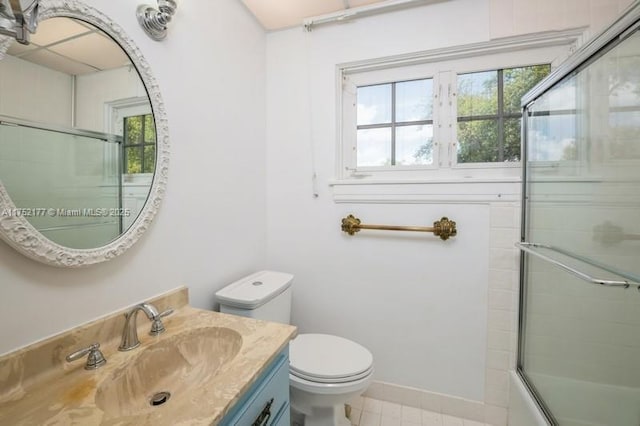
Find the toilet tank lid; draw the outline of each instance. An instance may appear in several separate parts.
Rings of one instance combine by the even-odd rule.
[[[259,307],[280,294],[290,287],[293,279],[293,275],[287,273],[264,270],[255,273],[240,279],[218,291],[215,296],[221,305],[231,306],[246,309],[254,309]]]

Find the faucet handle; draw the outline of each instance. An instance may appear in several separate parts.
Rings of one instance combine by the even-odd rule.
[[[164,311],[157,315],[157,317],[165,317],[170,315],[174,312],[173,308],[168,308],[168,309]]]
[[[102,353],[99,349],[100,345],[99,343],[94,343],[89,346],[78,350],[70,354],[66,358],[66,362],[72,362],[77,360],[83,357],[88,354],[87,362],[84,368],[87,370],[91,370],[96,369],[100,367],[106,363],[106,360]]]
[[[175,311],[171,308],[164,311],[153,317],[151,329],[149,333],[151,336],[160,334],[166,330],[161,320],[161,318],[171,315]]]

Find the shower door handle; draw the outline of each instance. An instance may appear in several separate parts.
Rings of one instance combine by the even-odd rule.
[[[556,247],[549,245],[527,242],[516,242],[515,244],[520,250],[535,256],[552,264],[559,267],[564,270],[581,279],[590,283],[611,287],[622,287],[627,288],[631,286],[637,286],[640,291],[640,283],[624,280],[613,280],[597,278],[576,269],[537,251],[536,249],[540,248],[549,250],[605,270],[612,273],[619,274],[615,272],[595,263],[591,262],[580,256]]]

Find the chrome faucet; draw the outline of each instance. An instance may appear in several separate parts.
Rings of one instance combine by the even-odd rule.
[[[149,333],[151,335],[158,335],[165,331],[165,327],[160,319],[173,313],[173,309],[168,309],[161,313],[152,305],[147,303],[143,303],[133,307],[131,311],[125,315],[126,319],[121,341],[118,351],[128,351],[138,347],[140,343],[137,332],[137,315],[139,311],[143,311],[152,323],[151,329]]]

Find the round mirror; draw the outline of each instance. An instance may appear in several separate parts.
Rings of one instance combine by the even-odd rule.
[[[77,2],[41,1],[38,28],[27,46],[0,35],[0,237],[23,253],[38,260],[58,266],[84,266],[113,258],[131,246],[146,228],[155,213],[164,190],[168,161],[168,138],[163,108],[157,86],[146,63],[133,43],[116,24],[95,10]]]

